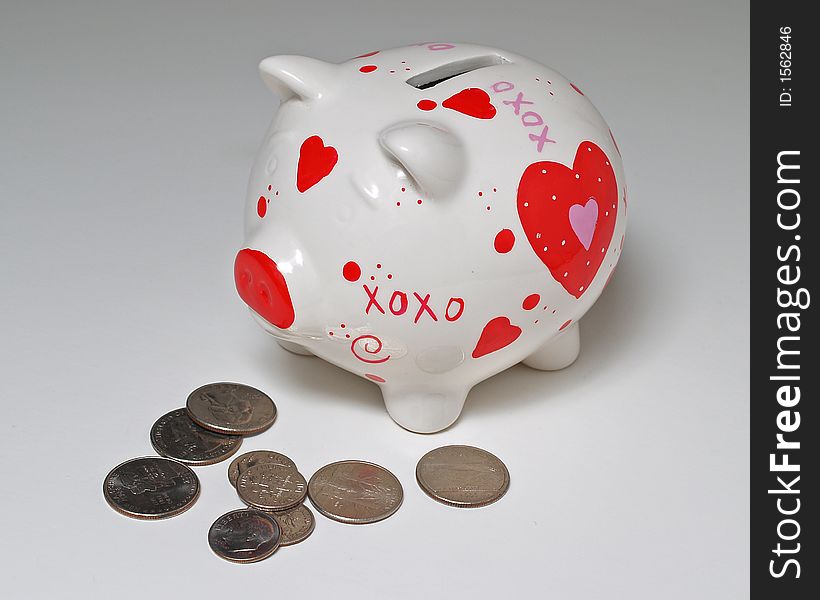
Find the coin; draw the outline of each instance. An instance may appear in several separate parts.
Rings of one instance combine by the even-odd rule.
[[[276,519],[280,527],[281,533],[281,538],[280,545],[285,546],[292,545],[301,542],[311,535],[315,526],[315,520],[313,515],[308,507],[303,504],[285,511],[269,513]]]
[[[216,463],[233,455],[240,448],[242,437],[223,435],[206,430],[193,423],[184,408],[172,411],[161,417],[152,427],[150,436],[152,445],[159,454],[179,461],[189,465],[206,465]]]
[[[228,512],[217,519],[212,525],[208,533],[208,542],[212,550],[220,557],[233,562],[248,563],[262,560],[273,554],[279,546],[281,538],[281,531],[278,523],[273,517],[255,510],[242,509]]]
[[[166,518],[180,514],[192,506],[199,496],[200,486],[198,478],[190,468],[176,461],[158,457],[143,457],[129,460],[112,469],[106,477],[103,486],[104,497],[113,509],[129,517],[150,520]]]
[[[434,449],[423,456],[417,464],[416,478],[423,491],[437,501],[456,507],[481,507],[496,501],[502,497],[508,489],[510,481],[509,473],[503,462],[494,455],[484,450],[472,446],[452,445]]]
[[[399,508],[403,499],[403,489],[398,479],[390,472],[379,465],[357,460],[346,460],[324,466],[312,476],[308,485],[308,494],[315,508],[325,516],[344,523],[357,524],[372,523],[389,517]]]
[[[250,506],[265,510],[273,510],[277,511],[289,509],[303,502],[307,489],[304,477],[294,469],[275,464],[261,463],[247,469],[239,477],[236,485],[237,491],[242,501]]]
[[[271,398],[259,390],[242,384],[225,382],[207,384],[191,392],[187,400],[186,407],[190,418],[201,427],[220,433],[234,435],[250,435],[258,433],[270,427],[276,418],[277,410]]]
[[[228,477],[231,484],[235,487],[239,475],[248,468],[257,464],[265,463],[276,464],[295,470],[296,470],[296,465],[291,459],[283,454],[277,452],[264,450],[247,452],[235,458],[231,463],[228,469]]]

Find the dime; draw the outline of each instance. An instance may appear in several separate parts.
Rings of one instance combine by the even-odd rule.
[[[304,477],[294,469],[274,464],[261,463],[247,469],[238,477],[236,487],[241,500],[248,505],[259,509],[279,511],[289,509],[303,502],[307,489]]]
[[[311,477],[308,487],[308,494],[315,508],[325,516],[344,523],[357,524],[372,523],[389,517],[399,508],[403,499],[403,489],[398,479],[390,472],[381,466],[363,461],[349,460],[330,464],[321,468]]]
[[[494,455],[484,450],[472,446],[452,445],[434,449],[423,456],[417,464],[416,478],[423,491],[437,501],[456,507],[481,507],[496,501],[502,497],[508,489],[510,481],[509,473],[503,462]]]
[[[186,408],[191,419],[200,426],[219,433],[234,435],[249,435],[259,433],[272,425],[277,415],[276,407],[271,398],[259,390],[249,386],[235,383],[211,383],[194,390],[187,399]]]
[[[205,430],[194,423],[189,417],[185,409],[177,409],[163,416],[153,425],[150,436],[152,445],[159,454],[179,461],[189,465],[206,465],[216,463],[229,457],[237,451],[242,441],[242,437],[224,435]]]
[[[192,506],[199,496],[200,486],[198,478],[190,468],[176,461],[158,457],[143,457],[129,460],[117,466],[106,476],[103,486],[104,497],[113,509],[129,517],[150,520],[166,518],[180,514]]]
[[[259,561],[268,557],[274,553],[280,544],[281,532],[279,525],[274,518],[259,511],[244,509],[228,512],[217,519],[212,525],[208,533],[208,542],[212,550],[220,557],[233,562],[246,563]]]
[[[262,450],[247,452],[235,458],[231,463],[228,469],[228,477],[231,485],[235,487],[239,475],[250,467],[259,464],[264,463],[277,464],[297,471],[295,463],[288,457],[278,452]]]
[[[315,526],[315,520],[312,513],[308,507],[303,504],[286,511],[269,513],[276,519],[280,527],[281,533],[281,540],[280,545],[285,546],[292,545],[301,542],[311,535]]]

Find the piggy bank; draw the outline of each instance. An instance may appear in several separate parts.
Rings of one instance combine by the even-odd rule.
[[[619,259],[624,238],[627,202],[620,152],[610,129],[581,89],[553,70],[517,54],[493,48],[457,43],[423,43],[365,54],[337,65],[301,56],[273,56],[260,62],[261,77],[281,101],[252,169],[245,211],[245,244],[235,258],[235,285],[254,318],[288,351],[314,355],[379,385],[392,420],[410,431],[430,433],[444,429],[456,420],[473,385],[519,362],[544,371],[571,365],[579,353],[579,320],[603,291]]]

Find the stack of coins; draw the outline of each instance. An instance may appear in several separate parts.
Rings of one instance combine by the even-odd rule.
[[[303,502],[308,496],[317,511],[330,519],[347,524],[375,523],[393,515],[402,504],[404,492],[400,481],[390,471],[374,463],[358,460],[337,461],[318,469],[307,483],[292,458],[271,450],[255,450],[236,457],[228,466],[228,479],[247,508],[229,511],[210,525],[208,543],[217,556],[236,563],[255,562],[270,557],[280,547],[298,543],[310,536],[315,527],[314,515]],[[151,443],[161,457],[136,457],[117,466],[106,477],[103,487],[104,498],[116,511],[133,518],[152,520],[177,516],[192,506],[200,495],[200,482],[190,466],[210,465],[236,454],[244,437],[262,432],[272,426],[278,410],[270,397],[255,388],[235,383],[212,383],[192,391],[184,408],[173,410],[156,421],[150,432]],[[510,475],[503,462],[491,453],[473,446],[454,446],[439,447],[422,456],[416,467],[416,480],[423,491],[432,498],[448,506],[473,508],[489,505],[504,496],[510,485]]]

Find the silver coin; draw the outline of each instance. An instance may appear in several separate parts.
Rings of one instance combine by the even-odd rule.
[[[211,548],[219,557],[233,562],[244,563],[260,561],[272,555],[280,545],[281,531],[278,522],[271,516],[255,510],[242,509],[229,512],[217,519],[212,525],[208,533],[208,542]]]
[[[207,384],[191,392],[187,400],[186,407],[190,418],[200,426],[215,432],[233,435],[250,435],[258,433],[270,427],[276,418],[277,410],[271,398],[259,390],[243,384],[222,382]]]
[[[199,480],[193,471],[185,465],[169,459],[157,457],[143,457],[129,460],[112,469],[104,480],[103,489],[104,497],[113,509],[129,517],[148,520],[167,518],[180,514],[192,506],[198,498],[200,491]]]
[[[298,470],[295,464],[290,458],[283,454],[277,452],[265,450],[257,450],[244,453],[233,460],[229,466],[228,471],[228,477],[231,485],[235,487],[239,475],[248,468],[257,464],[266,463],[275,464],[295,470]]]
[[[315,526],[315,520],[313,515],[308,507],[303,504],[294,508],[284,511],[269,513],[275,518],[279,525],[281,530],[281,540],[280,545],[285,546],[292,545],[301,542],[311,535]]]
[[[300,504],[305,498],[307,487],[304,477],[294,469],[274,464],[261,463],[247,469],[238,477],[236,487],[241,500],[248,505],[259,509],[277,511],[286,510]]]
[[[188,416],[186,409],[178,409],[168,413],[160,418],[152,427],[150,436],[152,445],[159,454],[179,461],[189,465],[206,465],[216,463],[233,455],[240,447],[243,438],[236,436],[232,436],[215,433],[202,428],[195,424]]]
[[[317,471],[311,478],[308,485],[308,494],[315,508],[325,516],[344,523],[357,524],[372,523],[387,518],[398,510],[403,500],[403,490],[399,481],[390,471],[376,464],[355,460],[346,460],[326,465]]]
[[[416,478],[423,491],[436,500],[445,504],[458,507],[481,507],[497,501],[508,491],[510,480],[509,472],[503,462],[494,455],[484,450],[470,446],[452,445],[434,449],[423,456],[417,464]]]

